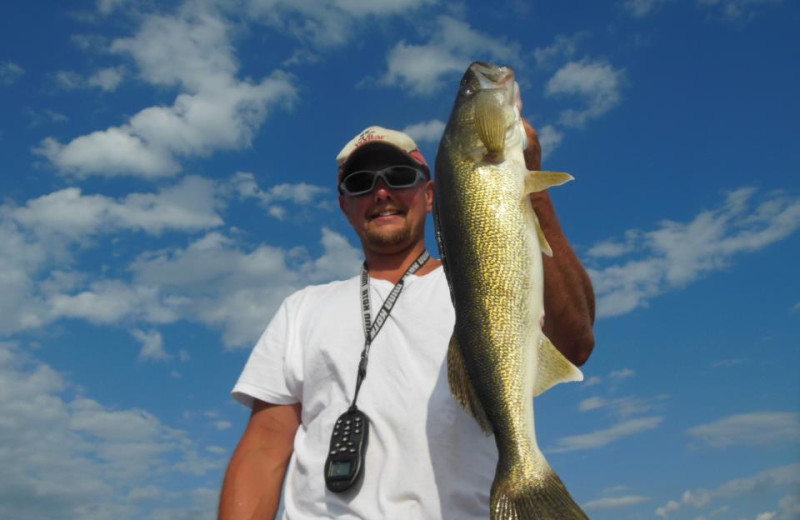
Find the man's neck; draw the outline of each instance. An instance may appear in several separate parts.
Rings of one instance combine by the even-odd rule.
[[[382,254],[374,252],[365,251],[367,267],[370,277],[389,281],[396,284],[403,276],[408,268],[419,256],[425,249],[424,242],[407,250],[391,254]],[[431,258],[415,273],[418,275],[423,275],[429,273],[441,264],[438,260]]]

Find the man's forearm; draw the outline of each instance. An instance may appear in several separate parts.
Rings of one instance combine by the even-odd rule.
[[[593,325],[595,314],[595,300],[592,285],[589,277],[564,234],[559,222],[551,199],[547,191],[531,193],[531,200],[544,234],[553,252],[553,257],[543,256],[545,319],[544,332],[556,347],[573,363],[580,366],[587,360],[594,347]],[[528,146],[524,152],[526,166],[531,170],[541,170],[541,149],[537,132],[527,121],[522,120],[528,139]]]
[[[593,288],[589,277],[577,256],[564,235],[554,211],[552,202],[547,191],[532,195],[532,202],[541,226],[553,252],[553,257],[543,256],[545,312],[545,321],[544,332],[552,342],[570,361],[580,366],[587,360],[594,347],[593,325],[595,314],[595,302]]]
[[[219,520],[249,520],[253,519],[265,520],[274,518],[279,504],[281,487],[287,464],[276,464],[271,459],[270,455],[260,450],[237,449],[226,473],[220,499]]]
[[[293,450],[293,441],[299,422],[299,405],[278,406],[257,402],[247,428],[233,454],[225,476],[221,492],[218,516],[218,520],[262,520],[274,518],[279,505],[281,489],[287,466]]]

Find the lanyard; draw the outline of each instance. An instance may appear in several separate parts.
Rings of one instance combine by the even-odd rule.
[[[384,302],[374,321],[372,323],[369,288],[369,276],[366,266],[366,261],[361,268],[361,299],[362,313],[365,335],[365,343],[359,364],[355,393],[350,410],[356,409],[356,402],[361,385],[366,375],[369,351],[372,343],[386,321],[403,288],[405,278],[413,274],[426,263],[430,256],[426,249],[417,258],[408,268],[401,278],[395,285]]]

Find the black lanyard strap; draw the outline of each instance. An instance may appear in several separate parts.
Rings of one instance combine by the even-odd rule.
[[[355,393],[350,410],[356,409],[356,402],[361,385],[366,375],[369,351],[372,343],[386,321],[403,288],[405,278],[413,274],[423,266],[431,256],[425,249],[408,268],[401,278],[395,285],[385,300],[374,321],[372,323],[369,286],[369,276],[366,266],[366,261],[361,268],[361,299],[362,313],[365,335],[365,343],[359,364]]]

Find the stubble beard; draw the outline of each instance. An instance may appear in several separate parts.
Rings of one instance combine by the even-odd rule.
[[[382,248],[399,245],[410,242],[412,235],[412,231],[410,226],[404,226],[400,229],[391,231],[379,230],[366,230],[364,238],[366,243],[374,247],[378,247]]]

